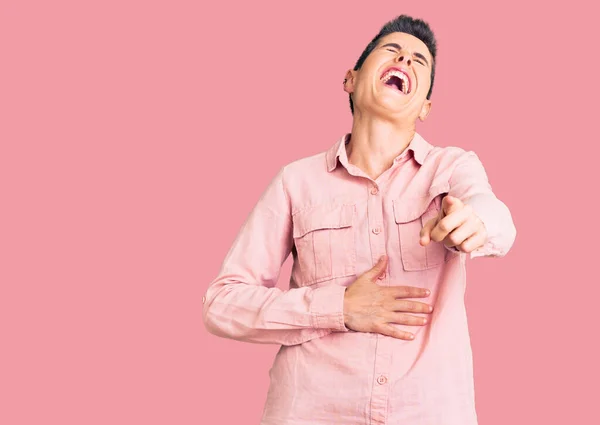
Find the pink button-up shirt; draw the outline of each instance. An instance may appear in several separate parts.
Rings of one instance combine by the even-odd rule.
[[[486,227],[489,238],[484,246],[468,254],[471,258],[482,256],[504,256],[512,245],[517,234],[509,210],[493,193],[483,166],[475,153],[456,147],[437,147],[428,143],[418,133],[389,169],[374,180],[348,162],[345,146],[350,137],[348,133],[325,152],[293,162],[283,167],[269,185],[244,223],[219,272],[205,294],[203,316],[206,329],[216,335],[246,342],[282,344],[269,372],[270,386],[260,425],[473,425],[477,424],[472,368],[472,355],[464,303],[466,255],[434,241],[424,248],[419,243],[420,231],[424,223],[438,213],[443,195],[449,194],[471,205]],[[361,274],[372,267],[383,253],[389,256],[388,269],[379,284],[385,286],[415,286],[431,289],[431,296],[418,300],[435,306],[426,326],[393,325],[416,334],[414,340],[402,340],[374,333],[356,332],[345,328],[343,312],[344,290]],[[289,288],[285,290],[276,287],[282,264],[291,252],[294,257]]]

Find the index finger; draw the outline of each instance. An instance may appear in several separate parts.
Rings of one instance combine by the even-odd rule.
[[[430,231],[430,238],[438,241],[442,241],[446,236],[466,222],[470,216],[471,212],[471,208],[469,206],[465,206],[465,207],[457,211],[455,211],[447,215],[439,221],[435,227]]]
[[[428,297],[431,293],[429,289],[419,287],[405,286],[398,286],[396,287],[389,287],[388,289],[391,294],[396,298],[413,298]]]

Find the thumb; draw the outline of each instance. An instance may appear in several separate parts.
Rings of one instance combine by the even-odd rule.
[[[388,256],[384,255],[380,257],[378,261],[368,272],[371,279],[375,280],[386,270],[388,261]]]
[[[439,217],[434,217],[426,222],[420,232],[420,245],[425,246],[430,242],[431,238],[431,232],[437,223]]]

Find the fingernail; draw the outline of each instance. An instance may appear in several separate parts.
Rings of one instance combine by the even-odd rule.
[[[409,339],[414,339],[414,335],[410,334],[412,335],[409,335]]]
[[[430,295],[431,291],[429,290],[424,291],[426,292],[426,295]]]

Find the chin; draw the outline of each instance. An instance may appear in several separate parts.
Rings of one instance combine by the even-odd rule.
[[[390,115],[396,116],[399,114],[406,114],[406,106],[403,104],[398,104],[397,100],[393,101],[391,98],[387,101],[383,101],[379,102],[376,109],[382,112],[385,112]]]

